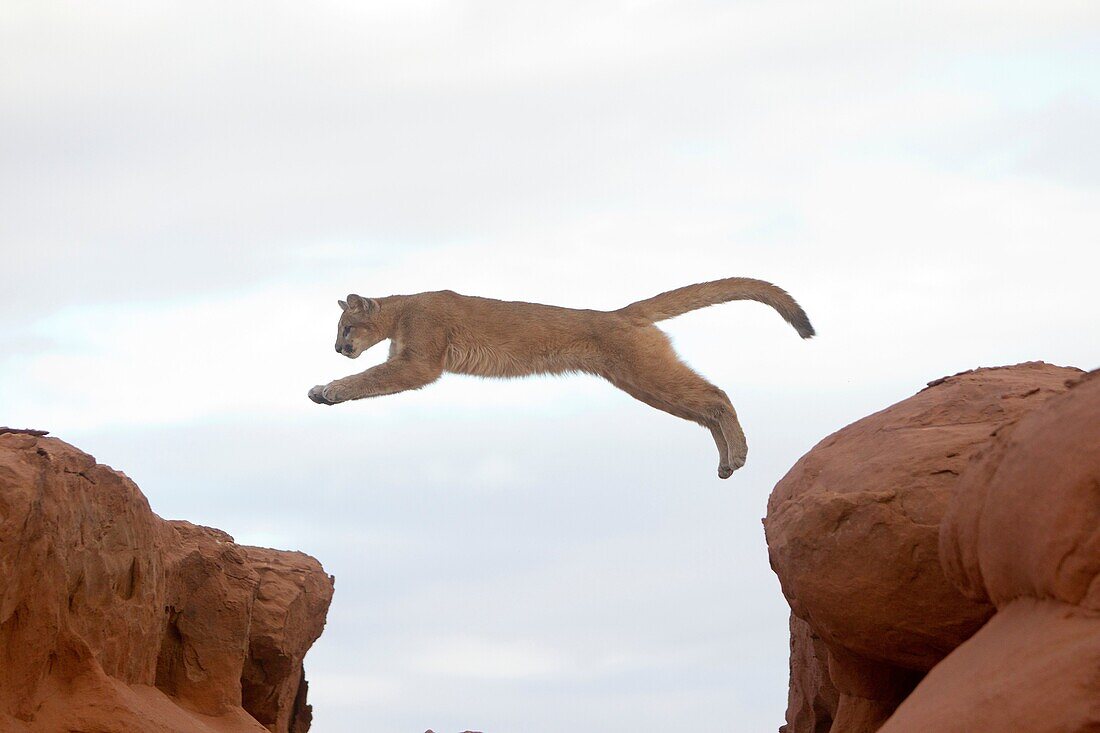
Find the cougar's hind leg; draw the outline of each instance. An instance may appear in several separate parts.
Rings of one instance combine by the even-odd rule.
[[[731,473],[744,465],[747,457],[747,442],[737,417],[736,412],[725,393],[716,387],[711,387],[715,390],[717,399],[712,408],[717,415],[717,419],[726,442],[728,461]]]
[[[719,461],[718,473],[720,478],[728,478],[734,470],[731,466],[729,456],[729,446],[719,424],[715,422],[706,426],[711,433],[716,445],[719,455],[720,463]]]
[[[747,445],[743,431],[738,421],[735,411],[724,392],[699,376],[698,389],[682,396],[683,404],[702,416],[703,423],[710,429],[719,448],[720,462],[718,469],[719,478],[726,479],[745,464],[747,453]]]
[[[633,385],[617,380],[613,380],[614,385],[636,399],[652,407],[681,418],[701,425],[709,430],[714,440],[719,456],[719,477],[726,478],[733,473],[728,458],[728,443],[717,421],[710,420],[704,415],[687,410],[680,406],[660,398],[652,393],[640,390]]]
[[[637,399],[653,407],[704,426],[710,430],[719,453],[718,476],[726,479],[745,462],[746,446],[744,437],[732,406],[724,392],[705,380],[678,358],[664,334],[655,327],[639,347],[630,351],[630,358],[623,359],[607,377],[613,384]]]

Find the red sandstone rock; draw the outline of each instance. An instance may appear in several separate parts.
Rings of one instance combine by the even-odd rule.
[[[992,601],[998,609],[991,621],[932,670],[881,731],[888,733],[945,732],[1018,730],[1033,733],[1084,733],[1100,730],[1100,373],[1094,371],[1063,395],[1050,400],[999,435],[962,477],[941,528],[941,555],[947,576],[972,598]]]
[[[1019,731],[1029,733],[1094,733],[1100,726],[1100,618],[1067,604],[1022,598],[1005,606],[979,631],[933,669],[881,729],[879,733],[970,733],[974,731]]]
[[[1008,430],[1004,430],[960,480],[959,493],[952,502],[941,531],[941,553],[948,576],[971,597],[1001,605],[1022,596],[1050,598],[1100,612],[1100,386],[1100,372],[1090,373],[1077,382],[1068,393],[1050,401]]]
[[[307,685],[302,665],[303,658],[315,639],[321,634],[333,589],[332,579],[324,574],[316,560],[302,553],[243,547],[249,566],[258,574],[259,582],[252,613],[247,655],[242,676],[243,707],[270,730],[303,733],[309,729],[312,718],[312,708],[305,703]]]
[[[309,726],[301,658],[322,630],[333,584],[316,561],[302,554],[237,546],[225,532],[157,518],[134,482],[61,441],[24,432],[0,433],[0,732],[49,733],[66,730],[111,733],[254,732],[303,733]]]
[[[795,615],[806,621],[823,642],[831,681],[840,694],[831,729],[834,733],[858,733],[876,731],[927,671],[980,628],[995,610],[984,597],[964,596],[945,576],[939,557],[939,524],[957,487],[959,475],[996,432],[1066,390],[1066,381],[1080,377],[1081,371],[1030,362],[1012,367],[978,370],[935,381],[917,395],[855,423],[826,438],[800,460],[777,485],[769,501],[765,525],[771,561]],[[819,730],[818,721],[807,717],[807,694],[792,695],[787,731],[797,733]],[[792,680],[804,674],[795,666]]]
[[[822,640],[805,621],[792,614],[790,618],[790,677],[788,703],[788,724],[781,727],[779,733],[827,733],[832,724],[838,701],[838,694],[828,673],[828,653]]]

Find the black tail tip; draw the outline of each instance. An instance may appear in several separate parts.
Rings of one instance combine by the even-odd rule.
[[[803,315],[801,317],[796,319],[792,324],[795,328],[798,334],[804,339],[808,339],[812,338],[817,334],[807,316]]]

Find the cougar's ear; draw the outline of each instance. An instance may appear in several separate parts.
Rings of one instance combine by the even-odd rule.
[[[343,311],[347,311],[349,307],[349,305],[346,301],[342,300],[338,300],[338,304]]]
[[[347,304],[351,310],[358,311],[370,312],[377,309],[380,306],[376,300],[369,298],[363,298],[356,294],[349,294],[347,298]]]

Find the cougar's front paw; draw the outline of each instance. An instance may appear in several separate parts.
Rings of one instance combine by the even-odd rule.
[[[317,385],[310,389],[308,393],[309,399],[318,404],[331,405],[336,404],[325,395],[326,385]]]

